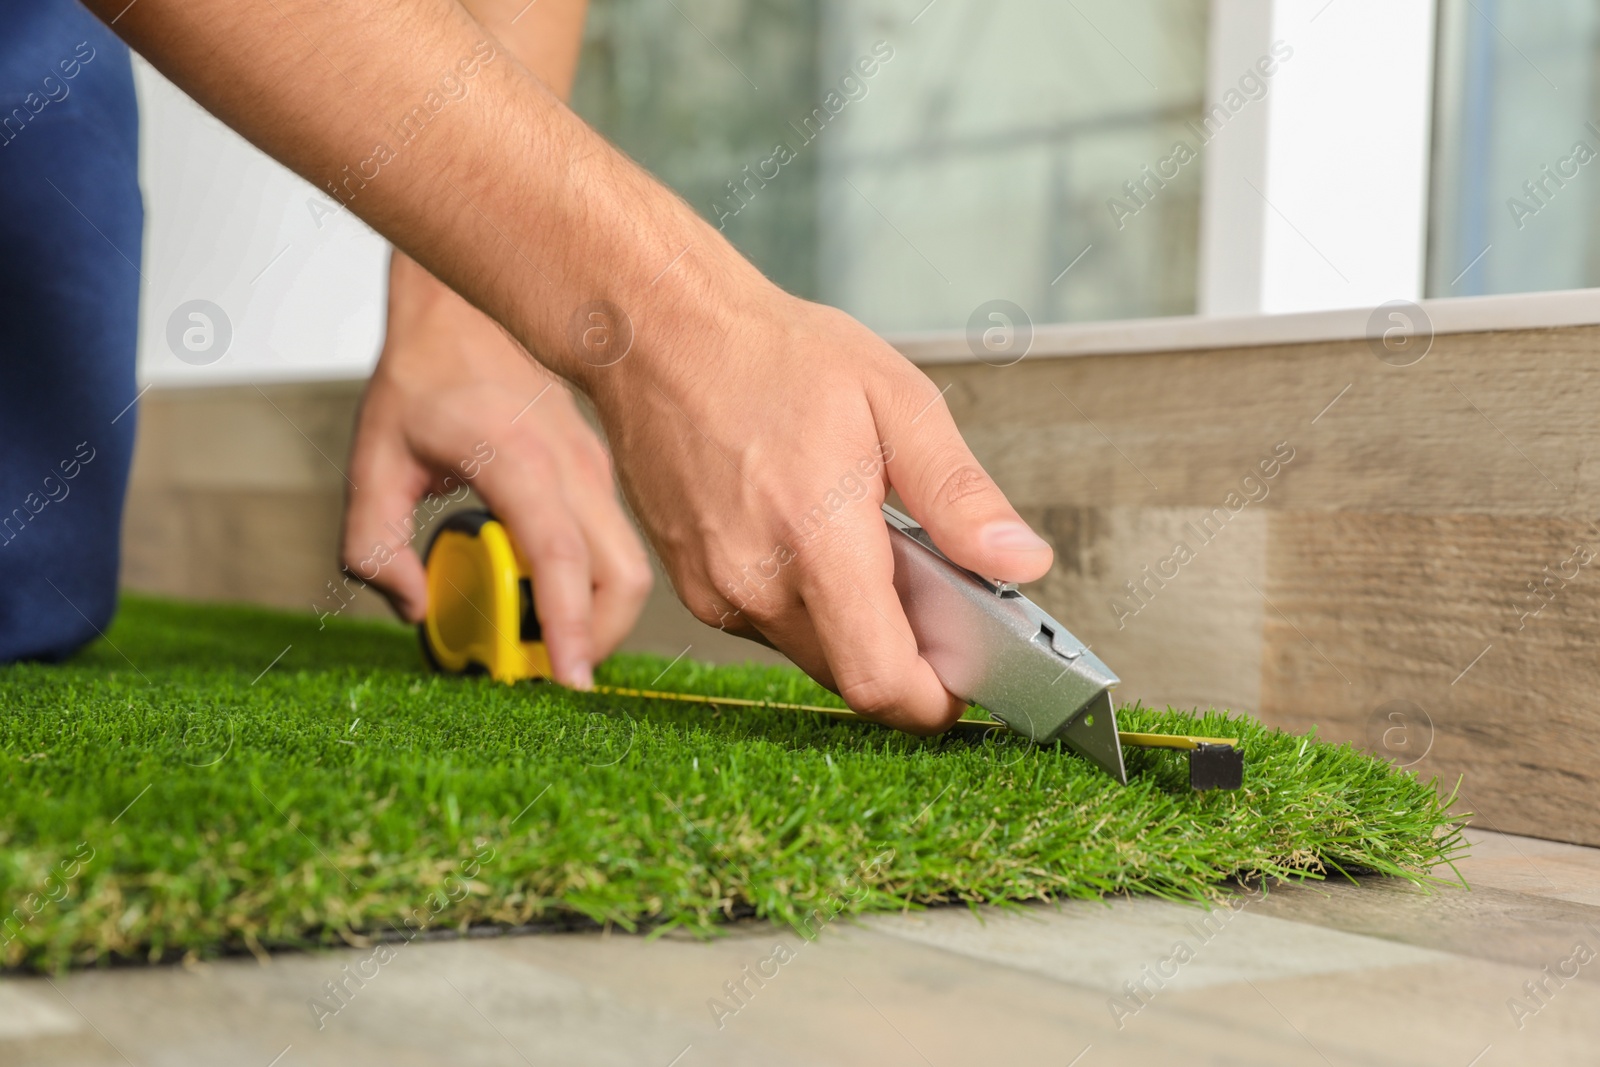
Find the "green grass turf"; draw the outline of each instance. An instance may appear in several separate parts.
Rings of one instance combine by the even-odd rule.
[[[1124,709],[1123,728],[1242,736],[1247,756],[1244,789],[1231,793],[1191,793],[1181,755],[1132,751],[1126,788],[1066,752],[1007,741],[918,738],[795,712],[708,709],[423,673],[411,631],[383,623],[330,620],[235,607],[201,607],[129,598],[109,636],[68,664],[0,667],[0,965],[39,968],[332,943],[478,925],[579,921],[709,931],[729,916],[756,914],[812,930],[832,916],[940,901],[993,902],[1146,893],[1205,900],[1232,876],[1271,878],[1363,869],[1420,881],[1464,846],[1434,786],[1353,750],[1211,713]],[[619,656],[601,667],[600,681],[791,701],[838,703],[792,669],[710,667],[637,656]]]

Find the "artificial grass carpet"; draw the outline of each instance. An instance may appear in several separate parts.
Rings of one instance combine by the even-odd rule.
[[[468,927],[587,920],[624,927],[711,929],[729,916],[756,914],[812,931],[839,913],[890,910],[937,901],[1029,900],[1144,892],[1185,899],[1213,896],[1228,877],[1285,877],[1359,868],[1419,881],[1464,846],[1434,786],[1356,751],[1220,715],[1124,708],[1122,728],[1243,737],[1247,757],[1243,790],[1194,794],[1181,755],[1130,749],[1126,788],[1067,752],[1006,740],[923,739],[804,713],[703,708],[424,673],[412,632],[399,626],[221,607],[128,599],[108,637],[68,664],[0,667],[0,965],[38,968],[354,941]],[[798,702],[838,703],[793,669],[719,667],[619,655],[596,672],[601,682]]]

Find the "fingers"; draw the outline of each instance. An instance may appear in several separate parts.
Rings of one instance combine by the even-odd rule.
[[[595,607],[589,543],[563,493],[560,476],[546,456],[526,449],[501,452],[498,461],[484,465],[474,485],[494,512],[506,524],[532,571],[535,608],[557,682],[583,690],[592,686],[592,669],[597,650],[592,630]]]
[[[364,449],[359,442],[365,439],[358,435],[358,447],[351,464],[353,487],[346,508],[340,555],[346,570],[383,594],[400,616],[408,623],[422,622],[426,608],[426,579],[423,564],[408,542],[413,508],[426,487],[426,474],[416,464],[374,443]]]
[[[603,451],[595,441],[592,456],[574,463],[585,469],[568,473],[578,475],[578,485],[568,491],[587,541],[591,561],[593,588],[593,643],[596,660],[607,657],[628,634],[637,621],[654,582],[654,574],[640,540],[616,497]]]
[[[716,623],[702,619],[724,632],[780,651],[793,663],[824,688],[838,693],[837,684],[818,636],[799,596],[782,590],[761,604],[744,601],[737,607],[731,603]],[[763,620],[759,628],[751,616],[758,616]]]
[[[800,632],[798,621],[784,625],[773,620],[759,620],[755,624],[815,677],[828,677],[833,687],[854,710],[885,724],[914,733],[936,733],[957,720],[966,705],[946,690],[929,664],[923,660],[893,584],[893,556],[886,529],[875,507],[856,511],[838,532],[817,548],[800,588],[804,614],[799,614],[810,634]],[[823,675],[808,659],[820,657]]]
[[[886,465],[889,479],[904,501],[910,514],[925,528],[942,551],[960,565],[988,577],[1004,581],[1023,582],[1037,580],[1049,570],[1054,555],[1050,546],[1027,526],[967,447],[942,401],[926,407],[913,417],[880,419],[888,449],[894,450]],[[899,409],[918,395],[898,397],[892,406]]]
[[[425,568],[407,542],[417,501],[452,484],[446,473],[469,480],[507,527],[532,572],[535,605],[557,680],[580,688],[591,684],[592,663],[614,650],[636,622],[654,580],[648,559],[615,495],[606,452],[576,411],[548,403],[541,419],[473,441],[484,426],[512,422],[504,396],[493,392],[437,400],[442,410],[423,411],[402,433],[391,418],[363,417],[352,458],[353,489],[347,506],[343,553],[347,568],[387,596],[405,620],[419,623],[425,616],[427,596]],[[468,475],[454,467],[456,459],[490,447],[495,450]],[[381,393],[370,407],[380,414],[394,397]]]

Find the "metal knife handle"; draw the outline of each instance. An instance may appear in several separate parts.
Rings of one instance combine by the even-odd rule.
[[[1120,679],[1063,626],[1008,583],[993,582],[955,565],[935,546],[928,534],[908,517],[885,505],[883,511],[894,552],[894,584],[922,654],[949,691],[970,703],[980,704],[1016,731],[1040,743],[1061,737],[1081,749],[1066,733],[1085,715],[1101,750],[1107,725],[1114,754],[1105,750],[1088,756],[1125,781],[1109,691]],[[1096,723],[1090,706],[1104,706],[1106,723]]]

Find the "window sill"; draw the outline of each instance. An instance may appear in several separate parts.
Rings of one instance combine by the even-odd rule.
[[[1166,318],[1036,326],[1028,359],[1234,348],[1352,340],[1366,338],[1375,308],[1352,308],[1288,314],[1227,317],[1182,316]],[[1420,304],[1434,335],[1565,327],[1600,323],[1600,289],[1576,290],[1423,300]],[[926,365],[976,362],[963,331],[893,334],[887,340],[915,364]]]

